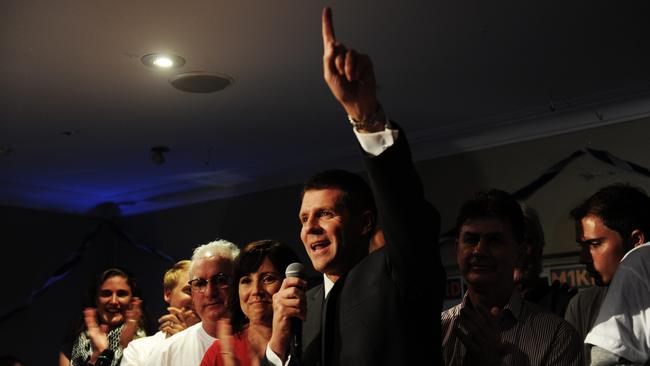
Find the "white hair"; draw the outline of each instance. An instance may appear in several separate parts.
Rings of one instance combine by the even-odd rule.
[[[218,239],[217,240],[201,245],[194,249],[189,268],[189,276],[192,277],[193,269],[194,265],[198,260],[213,257],[219,257],[233,261],[238,255],[240,251],[236,245],[226,240]]]

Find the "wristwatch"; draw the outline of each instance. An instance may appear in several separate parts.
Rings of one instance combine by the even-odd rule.
[[[108,348],[107,349],[100,353],[95,363],[95,366],[110,366],[112,362],[114,357],[114,351]]]
[[[375,112],[368,116],[364,116],[360,119],[357,119],[348,114],[348,118],[353,127],[358,131],[361,130],[371,130],[379,124],[384,123],[388,128],[388,121],[381,105],[379,103]]]

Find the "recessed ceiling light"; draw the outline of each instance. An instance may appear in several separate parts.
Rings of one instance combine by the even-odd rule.
[[[173,61],[169,58],[164,56],[156,58],[153,62],[153,64],[159,67],[166,68],[168,68],[174,65]]]
[[[148,54],[142,57],[141,60],[145,65],[149,67],[153,67],[165,69],[178,68],[185,64],[185,59],[178,55],[163,53],[154,53],[152,54]]]

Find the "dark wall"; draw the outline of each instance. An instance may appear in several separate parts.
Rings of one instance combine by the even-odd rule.
[[[146,255],[124,243],[110,226],[105,225],[99,220],[72,215],[5,207],[0,207],[0,226],[3,264],[0,268],[0,275],[3,280],[3,295],[0,304],[0,316],[11,315],[0,321],[0,354],[14,354],[30,365],[55,364],[58,358],[59,347],[65,335],[80,315],[85,292],[94,281],[95,276],[107,268],[120,265],[134,272],[140,279],[147,296],[153,283],[148,273],[156,274],[156,285],[160,285],[159,272],[167,266],[160,260]],[[69,269],[67,276],[52,285],[38,297],[29,302],[32,291],[40,289],[55,272],[67,264]],[[69,261],[75,257],[79,259],[76,264]],[[24,310],[10,313],[19,308]]]

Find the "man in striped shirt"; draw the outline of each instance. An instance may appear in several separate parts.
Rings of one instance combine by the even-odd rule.
[[[514,287],[513,270],[523,254],[524,224],[521,208],[511,195],[503,191],[493,189],[485,192],[479,192],[462,206],[456,222],[458,231],[456,251],[459,268],[468,286],[468,290],[460,304],[442,313],[442,341],[444,364],[449,365],[582,365],[582,345],[577,333],[566,321],[523,299]]]

